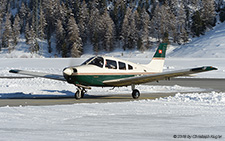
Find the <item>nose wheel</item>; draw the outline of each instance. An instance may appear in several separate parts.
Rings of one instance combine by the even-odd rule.
[[[74,98],[78,100],[84,97],[84,95],[87,91],[85,89],[77,88],[77,90],[74,97],[76,97]]]

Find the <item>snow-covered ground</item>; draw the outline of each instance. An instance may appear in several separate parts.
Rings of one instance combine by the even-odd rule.
[[[55,106],[46,106],[8,107],[0,107],[0,125],[1,140],[23,141],[28,140],[36,141],[43,140],[53,141],[70,140],[142,140],[168,140],[186,140],[191,138],[195,140],[200,140],[203,138],[207,138],[207,140],[213,140],[218,139],[223,140],[225,135],[224,131],[225,127],[224,121],[225,115],[225,93],[220,93],[213,92],[209,93],[202,93],[178,94],[174,97],[162,98],[154,100],[145,100],[129,102],[113,103],[102,103],[65,105]]]
[[[15,140],[19,141],[30,140],[46,140],[50,141],[65,140],[163,140],[182,140],[191,139],[200,140],[203,138],[209,140],[213,140],[217,139],[224,140],[225,134],[225,125],[224,121],[225,117],[225,92],[205,91],[200,88],[194,88],[178,86],[150,86],[140,85],[139,88],[144,93],[159,93],[173,92],[178,93],[173,97],[161,98],[153,100],[144,100],[127,102],[62,105],[49,106],[3,107],[0,108],[0,140]],[[225,23],[216,26],[214,30],[210,31],[203,36],[193,39],[190,43],[180,47],[170,45],[168,48],[167,58],[165,64],[164,71],[211,65],[218,68],[219,70],[200,74],[195,77],[214,78],[225,78],[225,56],[225,46],[224,42],[225,34]],[[18,76],[7,72],[12,68],[61,74],[64,67],[72,65],[78,65],[93,54],[86,53],[80,59],[40,58],[38,56],[29,54],[25,46],[22,40],[17,49],[13,53],[9,54],[4,49],[0,53],[0,76]],[[66,83],[52,80],[48,80],[40,78],[34,78],[30,79],[0,79],[0,98],[13,98],[53,97],[70,97],[76,89],[75,87]],[[144,52],[134,51],[128,51],[124,52],[119,49],[111,53],[105,54],[112,56],[139,63],[148,63],[155,49]],[[130,88],[125,87],[113,90],[97,88],[92,89],[88,94],[105,94],[130,93]],[[55,57],[54,53],[48,56],[43,51],[44,57]],[[47,44],[43,42],[43,48]]]

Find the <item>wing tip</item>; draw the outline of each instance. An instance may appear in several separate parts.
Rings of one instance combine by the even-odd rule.
[[[20,70],[11,70],[8,72],[13,73],[19,73]]]
[[[204,67],[200,67],[191,69],[191,71],[195,72],[202,71],[207,71],[218,70],[218,68],[210,66],[202,66]]]

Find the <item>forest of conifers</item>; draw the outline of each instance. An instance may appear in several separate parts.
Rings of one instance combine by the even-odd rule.
[[[93,52],[98,52],[103,50],[108,52],[112,51],[116,48],[131,49],[137,49],[141,51],[151,48],[154,42],[164,42],[178,44],[184,44],[188,42],[190,38],[200,36],[220,22],[225,21],[225,4],[223,0],[0,0],[0,51],[4,48],[10,51],[14,50],[21,38],[25,38],[31,53],[38,53],[40,48],[37,39],[43,40],[47,41],[49,54],[54,48],[63,57],[79,57],[82,55],[84,46],[92,44]],[[51,38],[54,38],[55,44],[53,46]]]

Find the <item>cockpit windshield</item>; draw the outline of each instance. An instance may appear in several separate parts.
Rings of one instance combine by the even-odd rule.
[[[87,60],[83,63],[80,65],[95,65],[99,67],[103,67],[104,61],[105,60],[101,57],[93,57]]]

